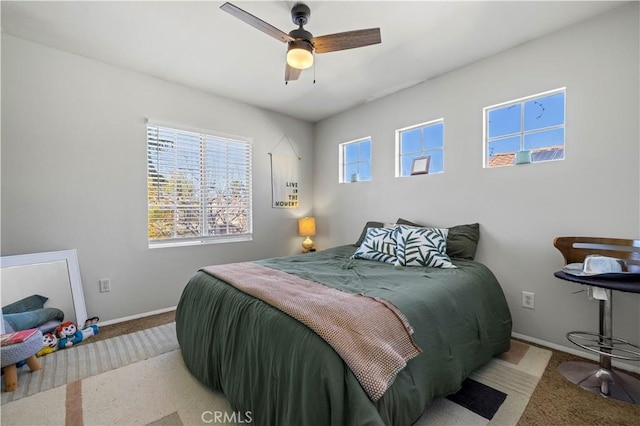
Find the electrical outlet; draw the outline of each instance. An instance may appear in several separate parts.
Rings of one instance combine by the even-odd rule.
[[[99,288],[101,293],[108,292],[112,291],[111,290],[111,286],[110,279],[108,278],[104,279],[100,279],[99,282]]]
[[[535,293],[523,291],[522,294],[522,307],[530,309],[535,309]]]

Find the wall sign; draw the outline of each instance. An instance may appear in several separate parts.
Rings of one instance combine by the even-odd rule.
[[[271,160],[272,190],[272,208],[299,208],[299,201],[298,157],[294,156],[271,153]]]
[[[288,137],[285,134],[269,153],[271,160],[272,198],[272,208],[279,208],[290,209],[299,207],[299,184],[298,167],[300,158]],[[274,153],[275,149],[286,139],[293,154]]]

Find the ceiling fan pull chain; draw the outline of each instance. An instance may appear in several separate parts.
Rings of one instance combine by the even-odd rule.
[[[313,84],[317,83],[316,82],[316,64],[315,53],[316,52],[312,53],[314,58],[313,65]]]

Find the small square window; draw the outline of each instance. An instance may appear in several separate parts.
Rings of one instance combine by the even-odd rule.
[[[358,140],[340,144],[339,149],[340,172],[339,183],[350,183],[362,181],[371,181],[371,138],[365,138]]]
[[[442,173],[444,170],[444,119],[437,120],[402,129],[396,130],[397,161],[396,172],[396,177],[401,177],[419,174],[425,174]],[[427,165],[427,170],[416,172],[413,161],[420,158],[429,158],[423,163]]]
[[[484,120],[485,124],[484,145],[485,152],[484,161],[485,167],[491,168],[523,163],[531,163],[564,159],[565,139],[565,88],[560,89],[500,104],[495,106],[484,108]]]

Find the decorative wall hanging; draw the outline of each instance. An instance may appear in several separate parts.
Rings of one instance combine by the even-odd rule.
[[[411,175],[429,174],[430,157],[432,156],[429,155],[427,156],[414,158],[412,164]]]
[[[300,159],[287,136],[285,135],[272,150],[269,154],[271,159],[272,198],[272,208],[283,208],[287,209],[299,207],[299,190],[298,163]],[[286,139],[294,155],[282,154],[273,152],[278,145]]]

